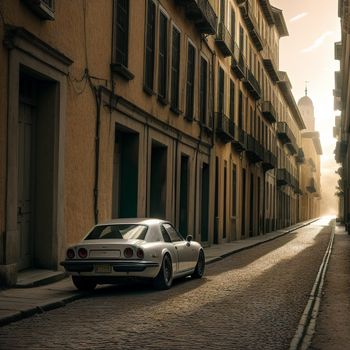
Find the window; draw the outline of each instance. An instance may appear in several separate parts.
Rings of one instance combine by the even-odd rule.
[[[236,24],[235,13],[232,7],[231,8],[231,29],[230,31],[232,39],[235,41],[235,28]]]
[[[235,89],[233,80],[230,80],[230,118],[233,122],[234,120],[234,115],[235,97]]]
[[[134,78],[134,76],[128,69],[128,54],[129,32],[129,0],[115,0],[115,6],[116,10],[115,17],[115,30],[114,53],[114,61],[111,65],[112,71],[118,74],[126,80],[130,80]]]
[[[179,113],[179,85],[180,63],[180,32],[173,26],[172,33],[172,52],[171,75],[171,108],[173,112]]]
[[[195,50],[194,46],[190,43],[188,43],[188,47],[187,68],[186,93],[186,111],[185,115],[187,119],[192,121],[193,119],[194,107],[194,88],[195,66]]]
[[[208,65],[207,61],[202,57],[201,56],[200,77],[200,119],[202,123],[202,124],[206,124],[207,116],[207,89]]]
[[[169,224],[165,223],[163,226],[170,237],[172,243],[173,242],[183,241],[183,239],[181,235],[179,235],[179,234],[173,226]]]
[[[236,217],[237,213],[237,168],[235,164],[233,164],[232,175],[232,216],[235,217]]]
[[[220,67],[219,66],[218,83],[218,111],[219,113],[223,113],[224,111],[224,72],[222,68]]]
[[[167,64],[168,56],[167,54],[168,50],[168,18],[160,11],[159,24],[159,43],[158,66],[158,95],[161,101],[165,102],[167,95],[167,80],[168,62]]]
[[[117,0],[116,3],[117,10],[116,17],[116,63],[120,63],[122,65],[126,67],[128,66],[128,38],[129,16],[129,0]]]
[[[239,110],[238,121],[238,125],[242,130],[243,128],[243,96],[242,91],[239,91],[239,107],[238,105]]]
[[[154,3],[152,0],[148,0],[147,5],[147,17],[146,34],[146,38],[145,69],[145,91],[151,94],[153,93],[154,77],[154,67],[155,45],[155,18],[156,8]]]

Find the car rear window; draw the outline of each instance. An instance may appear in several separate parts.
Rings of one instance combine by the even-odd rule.
[[[101,225],[95,226],[93,230],[89,233],[85,240],[108,239],[137,239],[144,240],[147,232],[148,227],[146,225],[130,224],[118,224],[116,225]]]

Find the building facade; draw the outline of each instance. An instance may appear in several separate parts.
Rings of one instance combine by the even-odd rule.
[[[313,102],[307,95],[307,88],[305,91],[305,96],[298,101],[298,106],[306,126],[306,129],[301,133],[302,141],[302,148],[301,177],[300,181],[301,185],[301,221],[320,216],[321,186],[320,159],[322,151],[319,132],[315,130],[315,119]]]
[[[14,285],[18,271],[30,268],[57,269],[68,245],[80,240],[91,226],[106,219],[121,217],[158,217],[172,220],[183,235],[191,234],[205,246],[258,235],[296,223],[302,219],[299,151],[302,147],[302,134],[305,124],[291,92],[291,86],[287,73],[279,70],[279,39],[288,34],[282,11],[272,6],[268,0],[142,0],[138,1],[118,0],[86,1],[17,0],[0,2],[0,36],[3,44],[0,53],[0,98],[1,111],[0,120],[0,281]]]
[[[337,172],[340,176],[336,193],[339,198],[339,219],[344,223],[349,233],[350,225],[350,194],[349,190],[350,170],[350,166],[349,161],[350,157],[349,148],[349,134],[350,118],[349,113],[350,103],[349,72],[349,67],[350,61],[349,57],[350,43],[350,4],[348,0],[338,0],[338,15],[340,19],[341,31],[341,41],[335,43],[335,59],[340,61],[340,70],[335,72],[335,89],[333,90],[334,96],[334,109],[339,114],[335,117],[334,136],[337,140],[335,152],[335,159],[340,166]]]

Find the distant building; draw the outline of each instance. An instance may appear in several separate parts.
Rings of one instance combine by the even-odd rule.
[[[349,138],[350,114],[350,106],[349,69],[350,59],[349,55],[350,45],[350,9],[348,0],[338,0],[338,16],[340,17],[341,31],[341,41],[335,43],[335,59],[340,61],[340,70],[335,72],[335,87],[333,91],[334,97],[334,110],[341,112],[335,118],[334,136],[337,140],[335,152],[335,160],[341,165],[337,172],[340,176],[336,193],[339,197],[339,219],[344,222],[349,233],[350,233],[350,193],[349,189],[350,177],[350,161]]]
[[[94,1],[15,0],[0,2],[0,35],[3,44],[0,53],[0,96],[0,194],[0,281],[7,284],[15,284],[18,271],[31,268],[58,269],[68,245],[81,239],[92,225],[109,218],[154,216],[171,220],[184,235],[190,233],[205,246],[258,235],[296,223],[302,219],[299,151],[302,147],[301,130],[305,129],[305,124],[291,92],[291,86],[287,73],[279,70],[279,40],[288,34],[282,11],[272,6],[269,1],[246,0],[108,0]]]
[[[301,165],[301,189],[302,193],[301,198],[301,219],[304,220],[320,216],[321,185],[320,180],[321,175],[320,170],[320,157],[322,154],[322,150],[319,132],[315,131],[315,119],[313,102],[307,95],[307,89],[305,95],[298,101],[298,105],[306,126],[306,130],[301,133],[302,141],[302,151],[304,155],[304,160]]]

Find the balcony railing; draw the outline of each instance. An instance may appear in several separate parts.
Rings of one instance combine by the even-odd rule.
[[[271,170],[277,166],[277,157],[269,150],[264,149],[264,154],[262,166],[265,172],[266,171]]]
[[[264,155],[263,148],[260,144],[253,136],[249,135],[247,135],[247,145],[246,154],[249,160],[253,163],[259,162],[263,160]]]
[[[242,17],[246,24],[249,33],[253,43],[257,50],[260,51],[263,49],[264,45],[263,40],[259,32],[259,30],[256,18],[253,12],[253,10],[249,2],[250,1],[244,1],[246,2],[239,7],[241,12]]]
[[[335,71],[335,90],[341,90],[342,88],[342,75],[341,71]]]
[[[299,148],[297,153],[295,157],[296,158],[296,162],[299,163],[304,163],[305,159],[304,152],[302,148]]]
[[[216,132],[217,134],[224,143],[228,143],[234,139],[234,124],[232,120],[224,114],[221,112],[217,112],[219,113],[215,113],[216,121],[217,121],[216,128]]]
[[[185,6],[186,15],[189,19],[194,21],[199,31],[204,34],[210,34],[212,35],[216,33],[217,25],[217,17],[213,9],[208,0],[177,0],[178,4]]]
[[[241,79],[246,77],[246,62],[243,54],[241,49],[235,44],[234,46],[234,50],[232,58],[231,67],[231,68],[237,76],[240,80]]]
[[[341,60],[342,56],[342,42],[335,42],[334,45],[334,56],[335,60]]]
[[[276,175],[277,185],[282,186],[287,185],[291,183],[291,176],[287,169],[283,168],[278,168],[277,171]]]
[[[310,177],[307,185],[306,188],[308,192],[312,193],[316,192],[315,180],[312,176],[311,179]]]
[[[269,75],[273,82],[275,82],[279,81],[278,68],[278,66],[276,62],[276,59],[271,48],[267,45],[265,45],[262,52],[263,58],[263,63]]]
[[[288,126],[286,122],[278,122],[277,125],[277,135],[283,144],[293,143],[295,144],[296,143],[295,138],[292,132]]]
[[[269,0],[259,0],[261,7],[263,11],[264,15],[266,19],[269,24],[269,25],[273,25],[275,22],[272,8],[270,3]]]
[[[275,109],[270,101],[264,101],[262,104],[262,113],[265,118],[271,123],[275,123],[277,120],[277,114]]]
[[[335,159],[337,163],[341,163],[345,156],[347,152],[348,144],[347,142],[342,140],[343,141],[338,141],[336,144],[336,148],[334,154],[335,152]]]
[[[298,149],[298,147],[297,147],[295,139],[293,140],[289,143],[286,144],[287,147],[289,151],[292,155],[295,155],[297,153]],[[294,138],[294,135],[293,136]]]
[[[238,126],[236,125],[234,125],[234,137],[232,142],[232,146],[234,147],[236,151],[241,152],[247,149],[247,135],[245,131]]]
[[[215,41],[217,45],[218,46],[225,57],[234,55],[234,41],[230,33],[224,24],[224,23],[220,22],[218,26],[218,30]]]
[[[257,100],[261,98],[261,90],[259,82],[258,82],[253,73],[248,67],[247,70],[246,79],[243,80],[243,82],[247,89],[255,100]]]

